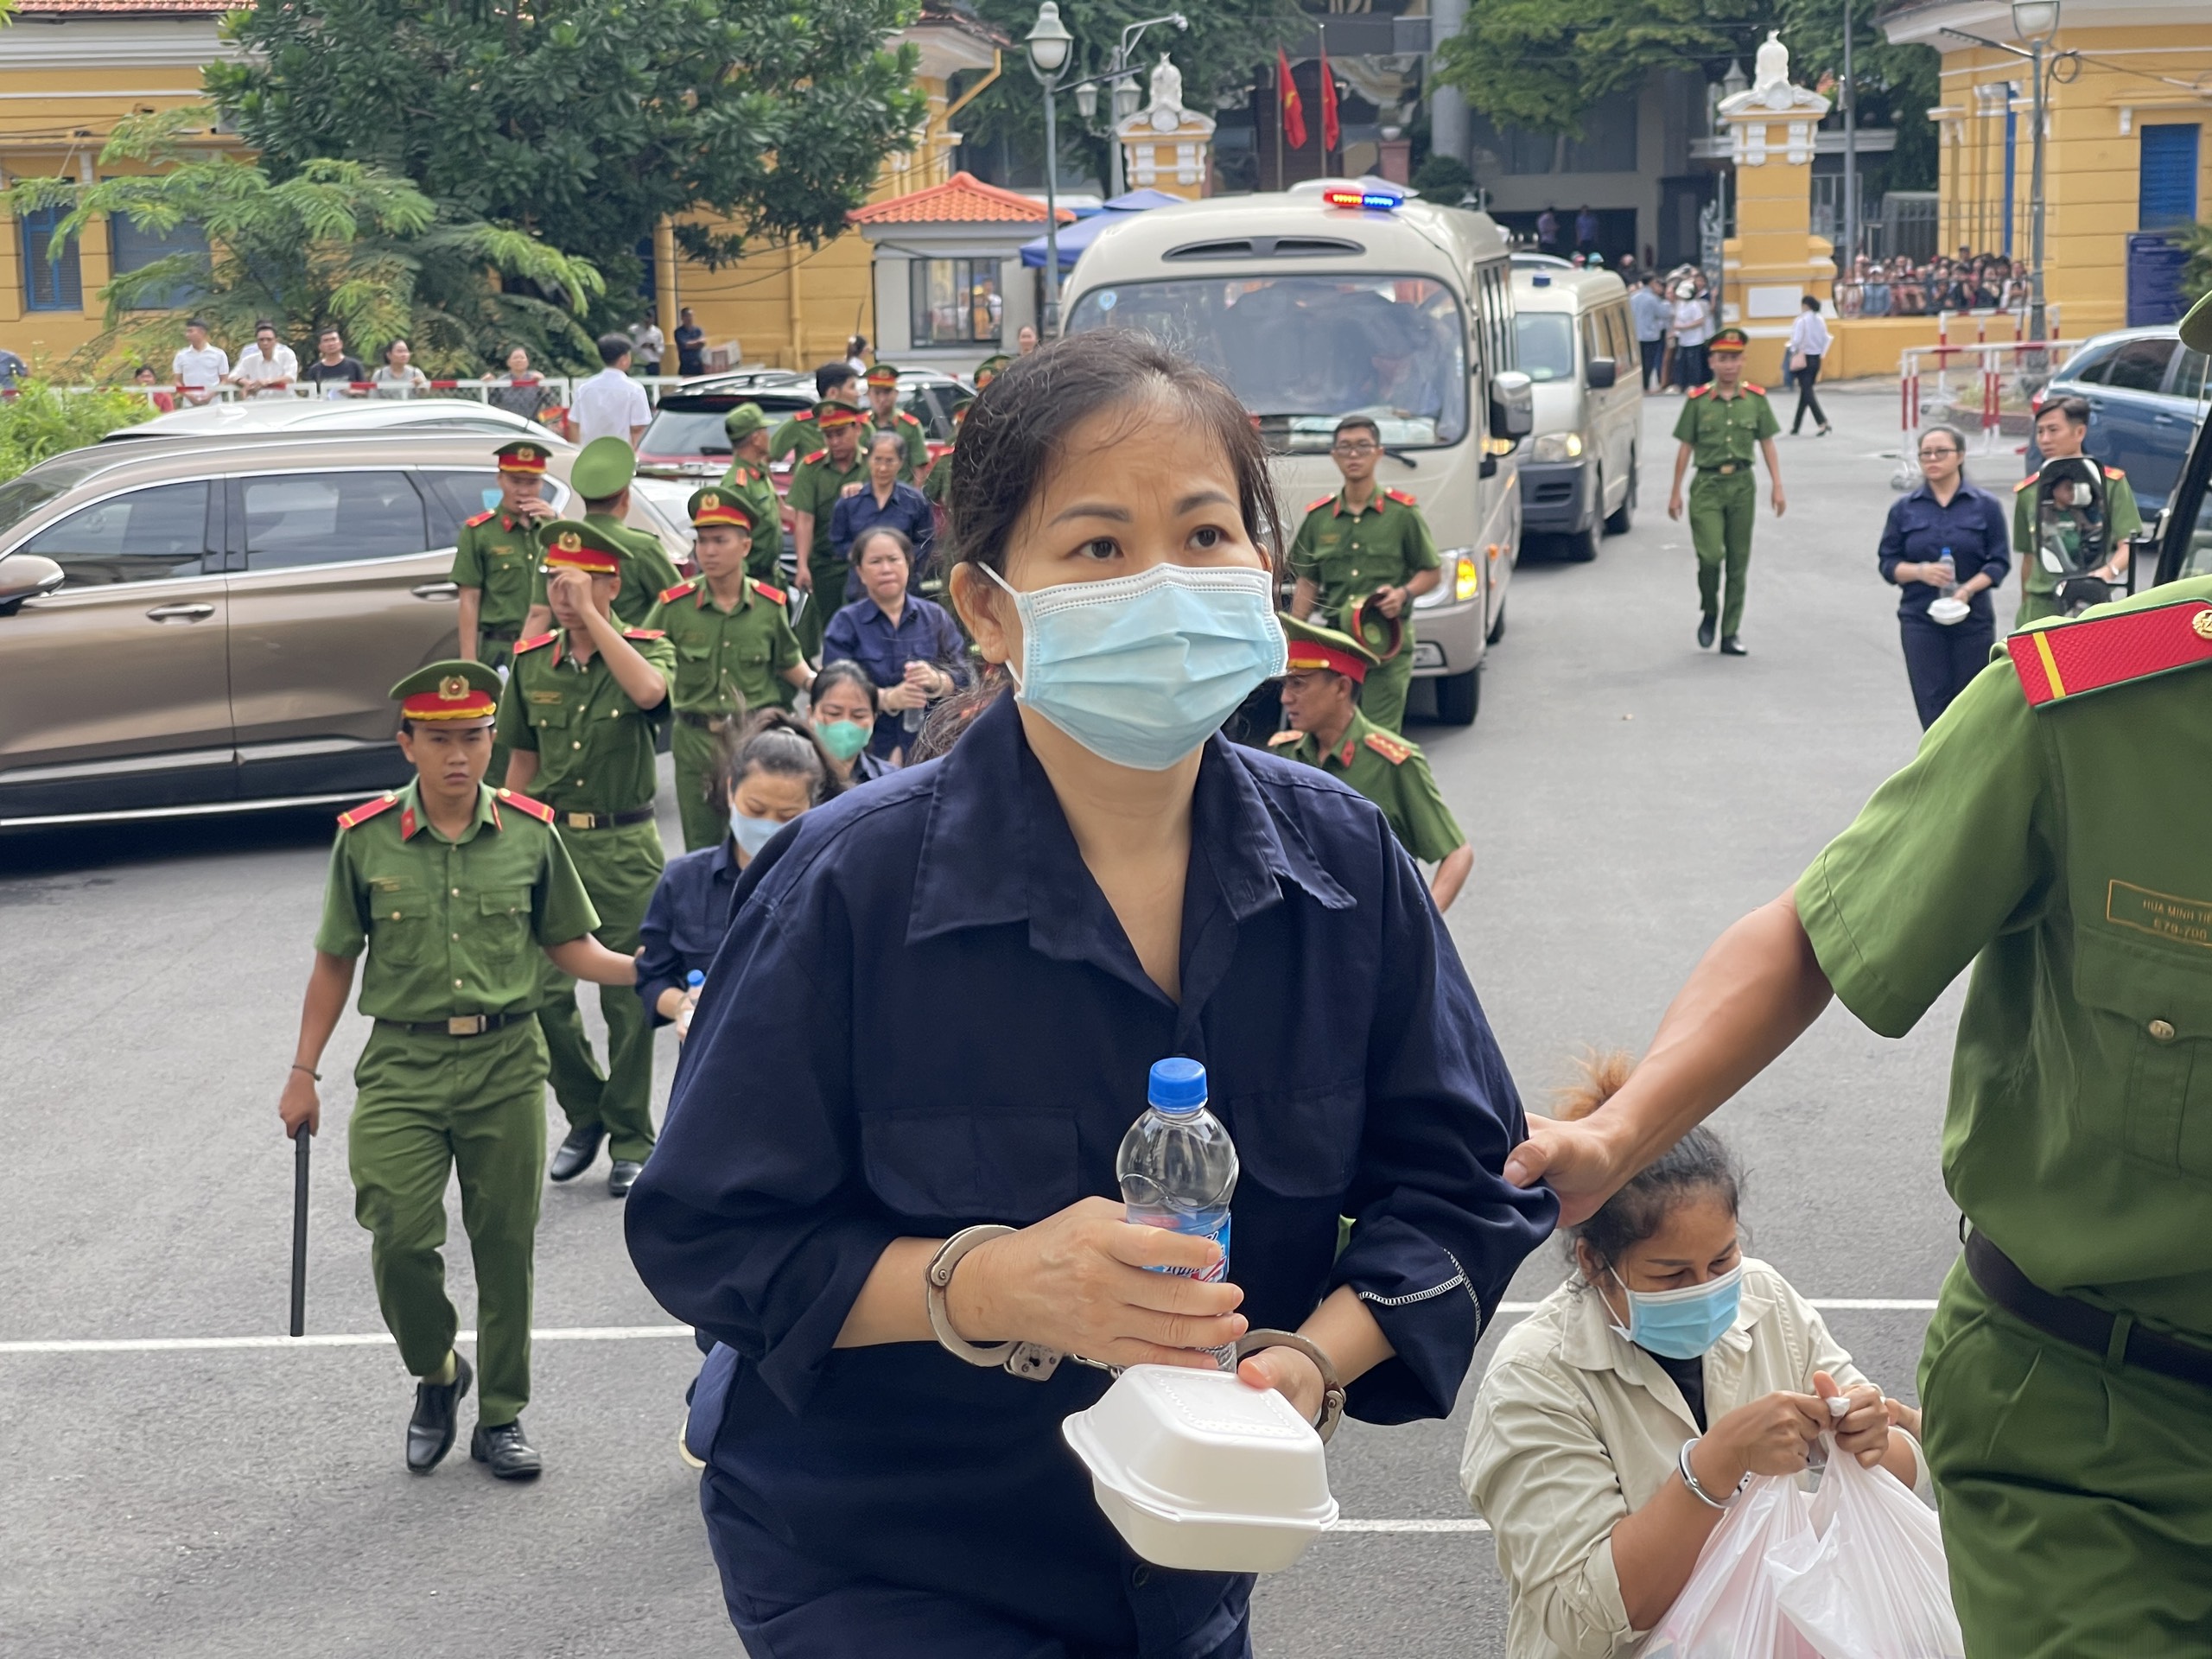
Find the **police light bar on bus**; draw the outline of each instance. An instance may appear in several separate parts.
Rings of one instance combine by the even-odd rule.
[[[1322,190],[1321,197],[1325,206],[1383,212],[1393,211],[1403,204],[1405,198],[1400,192],[1363,186],[1360,188],[1333,188]]]

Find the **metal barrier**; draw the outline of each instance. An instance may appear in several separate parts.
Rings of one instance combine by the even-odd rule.
[[[423,394],[380,385],[372,380],[346,382],[342,391],[334,389],[334,382],[314,385],[296,383],[282,388],[249,391],[232,384],[220,385],[207,397],[194,397],[176,385],[75,385],[54,387],[63,395],[121,390],[140,393],[152,403],[158,393],[169,396],[179,408],[206,406],[209,404],[269,401],[284,397],[300,402],[354,398],[398,402]],[[531,417],[564,413],[575,388],[587,377],[546,376],[519,382],[508,378],[431,378],[429,396],[469,397],[489,404],[499,401],[489,395],[500,391],[540,391],[543,402]],[[755,365],[703,376],[629,377],[646,391],[649,402],[657,404],[661,396],[704,379],[719,379],[724,375],[762,372]],[[0,398],[16,397],[18,389],[13,385],[0,388]]]
[[[1939,319],[1938,343],[1933,346],[1906,348],[1900,356],[1900,448],[1891,487],[1903,491],[1917,486],[1921,475],[1916,457],[1918,436],[1926,426],[1948,423],[1968,433],[1977,454],[1991,454],[2005,448],[2007,437],[2028,435],[2044,388],[2082,342],[2064,340],[1952,343],[1948,316]]]

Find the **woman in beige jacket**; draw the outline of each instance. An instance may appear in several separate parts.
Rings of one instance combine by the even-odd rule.
[[[1915,1418],[1864,1378],[1814,1310],[1775,1270],[1739,1250],[1737,1168],[1716,1136],[1700,1128],[1648,1167],[1572,1235],[1575,1272],[1501,1342],[1477,1395],[1462,1460],[1462,1485],[1490,1523],[1510,1597],[1507,1651],[1511,1659],[1608,1659],[1628,1653],[1663,1616],[1688,1580],[1702,1548],[1750,1476],[1802,1474],[1824,1429],[1836,1426],[1838,1448],[1929,1495],[1916,1442],[1891,1423]],[[1584,1116],[1626,1078],[1626,1057],[1611,1055],[1590,1066],[1587,1084],[1563,1103],[1562,1116]],[[1840,1395],[1847,1407],[1839,1420],[1827,1402]]]

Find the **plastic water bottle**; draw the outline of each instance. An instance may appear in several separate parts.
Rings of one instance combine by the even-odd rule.
[[[1238,1174],[1238,1160],[1227,1130],[1206,1109],[1207,1081],[1204,1065],[1186,1058],[1159,1060],[1149,1071],[1147,1109],[1124,1135],[1116,1165],[1129,1223],[1213,1238],[1221,1249],[1221,1261],[1201,1276],[1212,1282],[1225,1280],[1230,1240],[1230,1204]],[[1236,1363],[1233,1345],[1210,1351],[1224,1370]],[[1156,1270],[1189,1275],[1192,1269],[1167,1268]]]
[[[703,983],[704,975],[702,970],[694,969],[689,972],[686,978],[687,989],[696,992]]]
[[[1957,583],[1955,562],[1951,548],[1944,547],[1938,562],[1943,569],[1944,579],[1941,586],[1941,596],[1946,598],[1954,597]]]

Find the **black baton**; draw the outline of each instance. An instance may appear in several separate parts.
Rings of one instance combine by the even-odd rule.
[[[296,1148],[289,1334],[296,1338],[304,1335],[309,1158],[311,1135],[303,1122],[294,1135]]]

